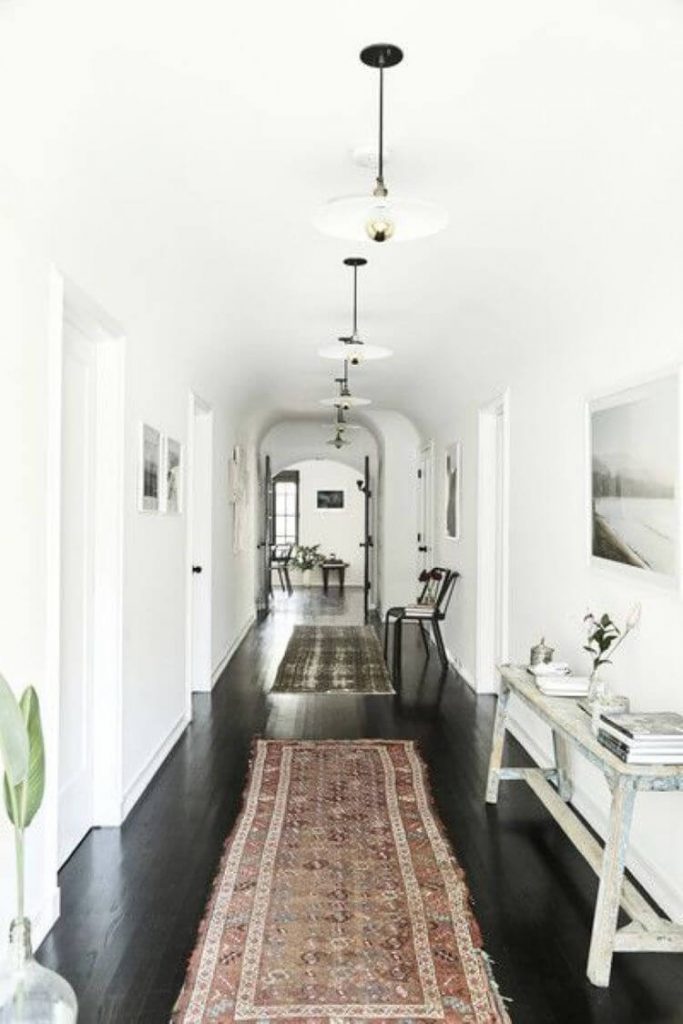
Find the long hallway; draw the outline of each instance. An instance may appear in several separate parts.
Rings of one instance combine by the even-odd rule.
[[[526,786],[507,786],[498,808],[485,807],[483,798],[495,698],[478,696],[451,670],[442,676],[435,654],[426,662],[417,635],[406,640],[402,683],[396,697],[340,695],[272,696],[268,694],[293,625],[299,622],[358,624],[362,619],[362,592],[356,588],[324,597],[317,588],[296,591],[292,599],[277,593],[273,613],[251,630],[211,694],[195,696],[195,718],[122,829],[92,830],[61,871],[62,915],[41,950],[41,960],[63,973],[76,988],[82,1024],[166,1024],[176,1000],[225,840],[239,812],[252,739],[259,735],[276,738],[415,738],[428,765],[435,800],[458,859],[467,876],[486,950],[494,962],[496,977],[516,1024],[615,1024],[675,1024],[683,1020],[683,978],[666,957],[650,954],[616,958],[609,990],[591,987],[584,975],[596,882],[593,875]],[[516,742],[507,754],[516,764],[529,761]]]

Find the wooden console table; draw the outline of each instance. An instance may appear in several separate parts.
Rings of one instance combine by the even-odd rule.
[[[606,987],[609,983],[613,953],[618,952],[683,952],[683,926],[661,917],[631,882],[623,876],[636,793],[640,791],[662,791],[683,790],[683,765],[666,766],[626,764],[608,751],[593,734],[590,719],[573,699],[543,696],[531,676],[523,667],[505,665],[500,668],[501,684],[493,735],[486,794],[486,803],[497,803],[500,780],[525,780],[600,878],[594,915],[587,968],[587,976],[594,985]],[[518,698],[552,729],[556,766],[549,768],[501,767],[511,693]],[[602,771],[612,795],[607,838],[604,849],[567,805],[573,795],[568,753],[571,746]],[[616,928],[620,904],[631,920],[626,927]]]
[[[322,562],[321,567],[323,578],[323,589],[325,594],[328,594],[329,582],[329,573],[335,570],[338,574],[340,591],[344,591],[345,577],[345,571],[349,564],[342,561],[335,561],[333,562]]]

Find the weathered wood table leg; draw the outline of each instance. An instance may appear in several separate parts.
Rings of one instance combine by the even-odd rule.
[[[603,855],[598,894],[593,923],[587,970],[588,979],[596,986],[606,987],[609,983],[626,856],[636,793],[635,785],[632,779],[622,777],[616,780],[613,791],[608,833]]]
[[[570,761],[568,747],[566,740],[554,729],[552,733],[556,767],[558,775],[557,782],[559,794],[565,802],[569,802],[573,794],[573,785],[571,777]]]
[[[499,780],[499,771],[501,767],[507,722],[509,701],[511,692],[505,681],[501,679],[501,687],[498,699],[492,741],[486,792],[486,802],[495,804],[498,798]]]

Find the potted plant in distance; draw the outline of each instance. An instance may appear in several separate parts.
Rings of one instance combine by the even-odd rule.
[[[310,545],[311,546],[301,545],[296,547],[292,557],[292,564],[302,572],[302,584],[308,588],[311,584],[311,573],[313,569],[322,564],[325,560],[325,556],[318,551],[320,544]]]
[[[16,864],[17,913],[10,927],[10,940],[8,954],[0,969],[0,1024],[75,1024],[77,1017],[77,1001],[71,986],[61,976],[39,964],[33,957],[31,942],[31,925],[24,908],[24,835],[39,810],[43,798],[45,782],[45,757],[38,695],[32,687],[27,687],[18,702],[6,680],[0,675],[0,757],[4,770],[4,796],[6,811],[14,829]]]

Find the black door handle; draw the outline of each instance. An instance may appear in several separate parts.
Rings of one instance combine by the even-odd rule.
[[[418,551],[427,553],[428,549],[427,546],[418,546]]]
[[[198,565],[193,565],[192,568],[192,573],[196,574],[200,574],[202,571],[202,566]]]

